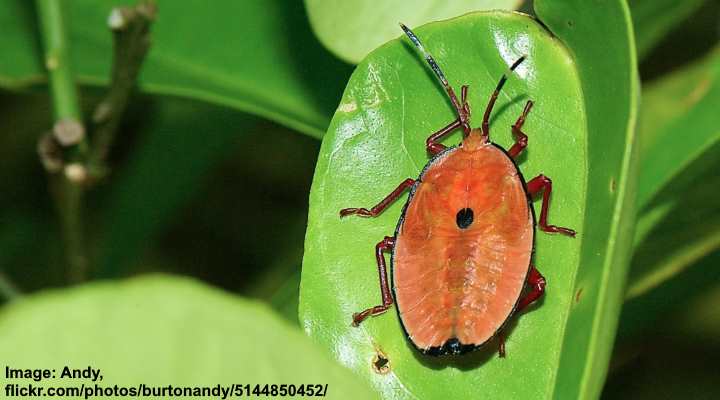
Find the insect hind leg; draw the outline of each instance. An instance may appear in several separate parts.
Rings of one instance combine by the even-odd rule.
[[[528,287],[529,289],[525,295],[520,299],[514,312],[514,314],[520,313],[529,306],[534,303],[543,296],[545,292],[546,282],[545,277],[537,270],[535,266],[531,264],[527,280]],[[499,357],[504,358],[506,355],[505,340],[505,336],[501,331],[498,335],[498,353]]]
[[[387,275],[387,268],[383,252],[392,250],[395,244],[395,237],[386,236],[385,238],[376,245],[376,256],[382,300],[382,304],[366,309],[361,312],[353,314],[353,320],[352,325],[357,326],[368,317],[383,313],[389,309],[393,304],[393,300],[389,286]]]

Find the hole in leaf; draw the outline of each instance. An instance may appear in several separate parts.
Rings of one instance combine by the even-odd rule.
[[[384,353],[380,350],[376,350],[376,354],[373,358],[372,363],[372,367],[375,372],[379,374],[387,374],[390,370],[390,361]]]

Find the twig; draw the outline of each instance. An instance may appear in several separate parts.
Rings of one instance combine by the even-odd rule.
[[[106,96],[93,113],[93,139],[90,143],[86,137],[69,59],[69,46],[64,25],[62,0],[36,0],[45,51],[45,59],[50,81],[55,119],[52,135],[46,135],[38,142],[38,153],[43,164],[52,177],[51,182],[60,217],[69,268],[69,280],[75,282],[85,280],[88,272],[88,260],[84,238],[83,209],[83,196],[88,183],[102,177],[107,169],[106,160],[122,116],[135,85],[140,68],[150,45],[150,25],[155,18],[156,8],[153,2],[145,1],[133,7],[120,7],[113,10],[107,22],[114,35],[114,51],[111,84]]]
[[[53,130],[54,140],[67,149],[71,163],[64,168],[65,174],[54,174],[51,178],[65,241],[67,259],[69,266],[69,278],[73,281],[82,280],[87,273],[87,257],[85,252],[82,213],[82,199],[83,195],[82,180],[76,179],[78,166],[83,166],[80,162],[87,150],[87,143],[76,89],[70,63],[69,47],[63,17],[63,2],[59,0],[37,0],[36,3],[45,51],[45,62],[49,76],[55,119]]]
[[[93,122],[95,126],[92,144],[88,159],[89,170],[96,175],[102,176],[107,171],[106,158],[116,135],[118,126],[132,92],[135,87],[138,75],[151,43],[150,28],[156,13],[156,7],[153,2],[145,1],[133,7],[118,7],[113,9],[108,19],[108,25],[113,32],[114,40],[114,51],[111,84],[108,92],[103,100],[98,105],[93,115]]]

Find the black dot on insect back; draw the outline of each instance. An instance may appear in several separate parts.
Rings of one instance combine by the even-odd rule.
[[[457,226],[461,229],[465,229],[471,225],[473,221],[473,213],[472,209],[468,208],[464,208],[459,211],[456,216],[456,220]]]

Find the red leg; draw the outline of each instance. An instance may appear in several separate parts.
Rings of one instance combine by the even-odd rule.
[[[530,289],[520,300],[516,308],[515,313],[519,313],[542,296],[544,295],[546,280],[532,264],[527,279],[528,285]],[[505,336],[501,331],[498,335],[498,354],[500,358],[504,358],[506,356],[505,343]]]
[[[571,229],[547,224],[548,209],[550,201],[550,196],[552,192],[552,183],[551,179],[541,174],[529,181],[527,185],[528,191],[531,196],[534,196],[543,190],[543,198],[539,224],[541,230],[551,233],[560,233],[565,235],[574,237],[576,232]]]
[[[530,290],[519,302],[515,311],[515,313],[519,313],[542,296],[544,295],[546,281],[543,275],[536,269],[534,265],[531,265],[527,280],[528,286]]]
[[[426,146],[427,150],[430,154],[435,155],[446,149],[446,147],[438,142],[447,135],[454,131],[457,128],[462,127],[465,135],[469,134],[470,127],[466,120],[464,123],[461,116],[459,118],[433,134],[426,140]],[[468,119],[471,111],[467,102],[467,96],[468,86],[464,85],[461,89],[461,98],[463,110]]]
[[[415,180],[408,178],[398,185],[398,187],[380,202],[369,210],[365,208],[348,208],[340,210],[340,217],[344,217],[348,215],[355,214],[365,217],[374,217],[380,214],[385,209],[408,188],[414,185]]]
[[[516,139],[515,143],[508,152],[510,157],[514,158],[520,154],[524,150],[528,143],[528,137],[521,129],[529,112],[533,106],[533,102],[529,100],[526,104],[523,112],[516,122],[512,127],[512,131]]]
[[[442,138],[456,129],[462,125],[462,124],[459,118],[445,127],[434,133],[426,139],[426,146],[427,150],[430,154],[435,155],[441,152],[446,149],[445,145],[438,143]]]
[[[491,96],[485,111],[483,118],[481,127],[482,133],[486,140],[489,140],[489,119],[493,108],[501,90],[505,83],[507,79],[507,75],[503,74],[503,75]],[[525,57],[526,56],[522,56],[512,64],[509,71],[513,71],[518,65],[524,61]]]
[[[386,265],[383,253],[385,251],[391,250],[394,246],[395,242],[395,237],[386,237],[376,245],[376,255],[379,277],[380,288],[382,297],[382,304],[380,305],[369,308],[359,313],[353,314],[353,326],[357,326],[365,319],[369,316],[372,316],[380,314],[388,310],[393,303],[393,299],[391,293],[388,282]]]

